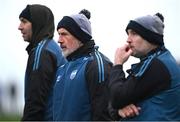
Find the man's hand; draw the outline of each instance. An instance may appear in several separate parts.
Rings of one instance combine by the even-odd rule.
[[[130,49],[128,44],[125,44],[125,45],[119,48],[118,47],[115,54],[114,65],[118,65],[118,64],[122,65],[127,61],[129,57],[132,53],[132,50]]]
[[[141,108],[139,107],[137,107],[133,104],[129,104],[131,105],[126,106],[123,108],[118,110],[118,115],[122,117],[123,118],[131,117],[139,115],[139,112]]]

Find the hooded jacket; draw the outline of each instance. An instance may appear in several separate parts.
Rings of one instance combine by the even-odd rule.
[[[54,34],[54,17],[50,9],[44,6],[34,4],[36,5],[27,5],[29,6],[32,22],[32,39],[26,49],[29,55],[26,69],[25,78],[25,102],[24,111],[23,115],[22,120],[45,120],[45,115],[46,109],[48,102],[49,95],[53,85],[54,76],[58,66],[59,66],[65,63],[66,61],[62,55],[60,48],[54,40],[52,39]]]

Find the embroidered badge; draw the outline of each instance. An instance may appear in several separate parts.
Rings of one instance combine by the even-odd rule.
[[[73,70],[75,71],[71,71],[73,72],[71,73],[70,78],[71,80],[74,79],[77,73],[77,70]]]
[[[61,75],[59,75],[56,80],[56,82],[59,82],[61,77]]]
[[[87,60],[89,58],[85,57],[84,56],[83,60]]]
[[[65,64],[64,64],[60,66],[61,68],[65,66]]]

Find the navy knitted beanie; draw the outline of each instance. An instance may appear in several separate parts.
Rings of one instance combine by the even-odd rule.
[[[145,16],[137,18],[133,20],[130,20],[130,21],[126,28],[126,32],[129,30],[127,29],[131,29],[137,33],[141,36],[146,40],[151,43],[162,46],[163,45],[164,45],[163,35],[164,31],[164,18],[161,13],[156,13],[156,14],[152,16],[150,15]]]
[[[19,18],[23,17],[24,18],[31,22],[32,22],[31,13],[30,12],[30,8],[28,4],[25,9],[20,13]]]

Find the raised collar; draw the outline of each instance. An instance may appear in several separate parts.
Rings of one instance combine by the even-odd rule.
[[[86,43],[75,51],[68,56],[67,59],[69,61],[71,61],[81,57],[91,55],[89,54],[95,50],[94,45],[95,45],[94,41],[90,41]]]

